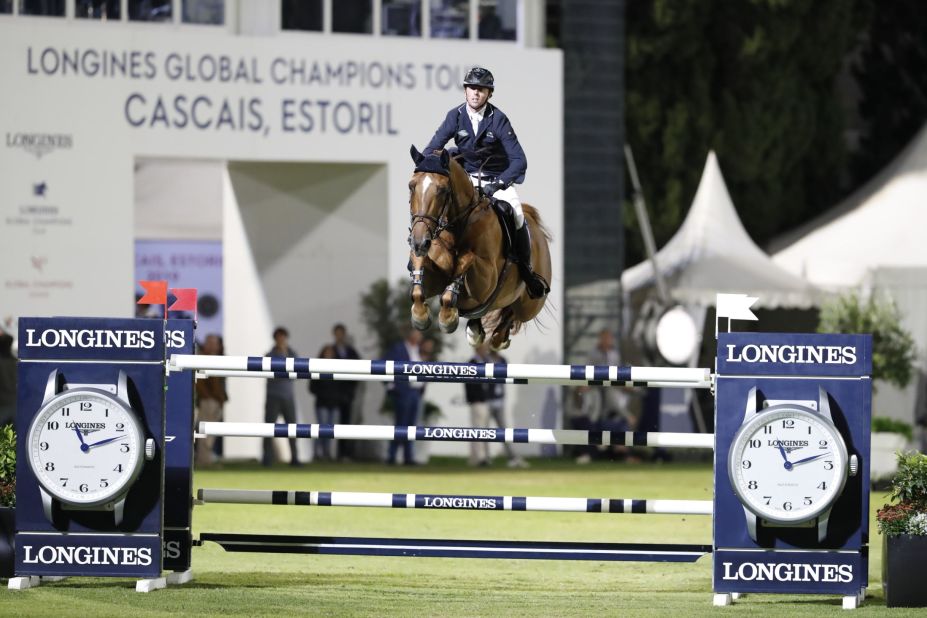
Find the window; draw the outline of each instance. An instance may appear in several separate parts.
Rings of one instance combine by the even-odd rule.
[[[283,0],[281,8],[281,26],[283,30],[323,31],[322,9],[322,0]]]
[[[332,31],[343,33],[372,33],[372,0],[340,0],[332,3]]]
[[[421,36],[421,0],[382,0],[381,33],[385,35],[404,36]]]
[[[65,0],[20,0],[19,7],[19,15],[65,16]]]
[[[128,15],[130,20],[137,21],[168,22],[172,22],[172,0],[128,0]]]
[[[77,0],[75,7],[75,17],[79,19],[86,18],[86,19],[111,20],[120,20],[120,0]]]
[[[486,40],[515,40],[517,27],[517,0],[481,0],[479,4],[478,25],[478,38]]]
[[[435,38],[469,38],[469,0],[430,0],[430,26],[431,36]]]
[[[224,24],[224,0],[182,0],[182,6],[181,10],[183,23],[187,23],[220,25]]]

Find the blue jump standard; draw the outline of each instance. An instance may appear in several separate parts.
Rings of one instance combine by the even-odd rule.
[[[712,551],[712,545],[557,542],[441,539],[410,539],[274,535],[219,533],[202,533],[194,545],[212,542],[219,544],[225,551],[236,552],[374,556],[477,558],[561,560],[676,562],[693,562]]]

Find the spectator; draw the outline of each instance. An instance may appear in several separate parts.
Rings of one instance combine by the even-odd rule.
[[[493,384],[473,382],[464,384],[466,401],[470,406],[470,426],[481,428],[489,426],[489,408],[488,401]],[[471,442],[469,462],[470,466],[486,466],[490,464],[488,442]],[[485,343],[475,348],[474,353],[469,362],[482,364],[490,362],[489,346]]]
[[[14,340],[12,336],[0,330],[0,426],[15,423],[15,418],[17,395],[17,362],[12,350]]]
[[[422,400],[421,396],[423,384],[418,382],[408,382],[401,381],[387,383],[387,394],[391,398],[395,415],[395,426],[409,426],[417,424],[417,419]],[[388,360],[421,362],[419,346],[422,340],[421,332],[405,324],[401,330],[403,340],[393,345],[385,356]],[[405,465],[415,465],[413,442],[405,440],[394,440],[389,443],[387,459],[387,464],[396,465],[396,456],[398,448],[401,442],[403,449],[403,461]]]
[[[338,414],[333,423],[351,424],[352,420],[353,403],[357,388],[357,382],[349,381],[332,382],[335,395]],[[360,359],[356,350],[349,342],[348,334],[344,325],[339,323],[334,325],[332,332],[334,341],[331,345],[334,354],[332,358],[341,359]],[[337,440],[337,459],[345,461],[349,461],[354,455],[354,441]]]
[[[317,424],[336,424],[340,413],[341,395],[338,388],[342,383],[331,380],[309,380],[309,390],[315,397],[315,408]],[[319,460],[332,460],[331,439],[327,438],[318,438],[314,444],[314,457]],[[319,358],[333,359],[337,357],[334,346],[327,345],[320,351]]]
[[[286,378],[275,378],[266,380],[265,416],[264,423],[277,423],[279,416],[283,417],[285,423],[296,423],[294,387],[292,381]],[[275,357],[294,357],[298,354],[289,345],[289,331],[283,327],[278,327],[273,331],[274,346],[267,352],[266,356]],[[263,445],[262,465],[269,466],[273,463],[273,438],[264,438]],[[290,438],[291,459],[290,464],[294,466],[300,465],[298,458],[295,438]]]
[[[225,386],[225,378],[219,377],[199,378],[195,383],[196,403],[196,425],[200,422],[219,422],[223,420],[223,406],[228,399]],[[197,440],[195,448],[195,460],[197,467],[206,467],[214,464],[214,456],[213,449],[216,437],[211,436]],[[205,339],[199,353],[203,355],[220,355],[224,354],[222,338],[216,334],[208,334]]]
[[[616,431],[627,431],[634,430],[637,425],[637,418],[629,412],[628,397],[628,388],[611,386],[609,387],[596,387],[601,399],[599,420],[609,426],[598,428]],[[611,331],[604,328],[599,334],[596,347],[589,358],[588,364],[616,366],[621,364],[621,358],[614,342],[614,337]]]
[[[501,383],[487,384],[488,392],[487,402],[490,416],[496,423],[499,428],[512,427],[511,418],[507,413],[505,407],[505,384]],[[521,457],[516,454],[512,443],[504,442],[503,446],[508,460],[508,466],[514,468],[525,468],[529,467],[528,463]],[[497,365],[506,365],[507,361],[502,355],[489,349],[489,361]]]

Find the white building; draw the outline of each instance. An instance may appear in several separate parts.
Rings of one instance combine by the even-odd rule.
[[[424,146],[448,109],[462,101],[460,82],[469,65],[490,66],[498,81],[494,102],[509,115],[531,162],[521,198],[538,206],[554,236],[552,296],[543,326],[520,334],[507,355],[511,362],[560,362],[562,355],[562,57],[560,51],[537,48],[543,37],[543,4],[522,0],[391,0],[278,2],[249,0],[0,0],[0,136],[0,247],[1,315],[133,315],[136,274],[171,279],[174,264],[136,265],[136,243],[143,240],[219,242],[222,262],[221,307],[227,354],[264,354],[275,324],[289,327],[293,347],[304,356],[315,355],[337,321],[345,323],[365,354],[373,354],[360,319],[359,295],[380,277],[394,282],[406,276],[410,145]],[[516,423],[541,426],[541,410],[559,400],[557,389],[525,387],[509,390]],[[258,381],[230,381],[229,420],[262,420],[263,385]],[[427,395],[444,409],[443,425],[469,424],[460,386],[432,385]],[[461,330],[445,360],[465,360],[469,353]],[[229,454],[256,455],[256,441],[230,441]],[[307,420],[311,418],[311,401],[302,383],[296,388]],[[499,20],[479,22],[487,5],[494,5]],[[368,389],[368,415],[379,392]],[[508,37],[515,40],[484,40],[480,35]]]

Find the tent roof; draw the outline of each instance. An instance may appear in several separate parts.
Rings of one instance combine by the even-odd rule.
[[[876,176],[844,201],[807,224],[773,241],[771,248],[776,263],[794,274],[800,274],[819,286],[835,288],[858,285],[864,280],[868,271],[875,266],[906,267],[927,266],[927,243],[921,242],[920,237],[927,220],[927,209],[924,197],[927,193],[927,125],[925,125],[907,147]]]
[[[788,307],[806,308],[817,304],[818,293],[812,284],[776,265],[751,239],[740,221],[725,184],[716,156],[712,150],[708,156],[700,183],[691,207],[680,229],[656,255],[657,265],[665,277],[672,296],[679,302],[709,306],[713,305],[716,293],[744,293],[760,298],[756,306],[765,308]],[[627,293],[655,285],[651,262],[647,260],[624,271],[622,278],[623,287]]]

